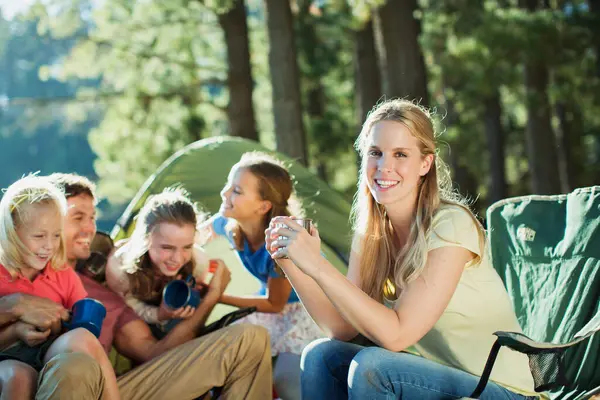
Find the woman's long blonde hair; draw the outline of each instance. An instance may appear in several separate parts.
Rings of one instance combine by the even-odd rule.
[[[66,254],[65,243],[62,229],[63,221],[67,211],[67,204],[64,194],[50,182],[47,178],[34,175],[29,175],[15,182],[7,188],[0,202],[0,262],[9,272],[14,279],[21,269],[26,264],[25,257],[32,254],[19,237],[17,233],[18,226],[29,223],[30,219],[35,217],[35,207],[44,206],[53,208],[60,216],[61,226],[61,234],[59,248],[50,261],[50,266],[57,271],[66,267]]]
[[[243,154],[239,162],[232,167],[232,172],[243,169],[249,172],[258,179],[258,193],[261,199],[271,202],[271,208],[265,215],[263,221],[263,228],[267,228],[272,218],[279,216],[289,216],[302,217],[303,213],[301,208],[300,203],[294,194],[294,187],[292,178],[284,164],[278,159],[263,152],[254,151]],[[242,251],[244,248],[244,242],[246,238],[244,233],[239,225],[236,221],[232,221],[228,228],[231,229],[236,249]]]
[[[158,279],[154,270],[152,262],[148,253],[150,236],[161,223],[171,223],[179,226],[190,225],[197,227],[198,220],[204,217],[198,210],[194,203],[189,199],[189,193],[180,187],[165,188],[162,193],[149,197],[138,215],[135,228],[130,239],[130,251],[127,252],[123,261],[123,267],[128,275],[131,294],[142,301],[153,303],[160,303],[163,286],[174,278]],[[194,272],[196,260],[192,255],[191,260],[182,267],[180,271],[184,278]]]
[[[398,297],[408,284],[420,275],[427,261],[427,237],[432,225],[432,221],[441,204],[454,204],[464,208],[472,215],[462,197],[453,190],[448,166],[437,156],[435,130],[433,120],[428,110],[418,104],[405,100],[396,99],[386,101],[376,106],[369,114],[363,126],[355,145],[362,159],[357,193],[353,204],[354,230],[362,240],[359,252],[361,289],[379,302],[383,301],[384,286],[388,280],[394,283],[395,297]],[[430,170],[421,180],[418,191],[417,205],[406,241],[402,247],[398,249],[393,240],[394,233],[392,225],[383,207],[374,200],[367,185],[366,171],[368,142],[373,126],[380,121],[393,121],[403,124],[418,141],[422,156],[433,155],[433,160]],[[483,229],[473,216],[480,232],[480,243],[483,244]]]

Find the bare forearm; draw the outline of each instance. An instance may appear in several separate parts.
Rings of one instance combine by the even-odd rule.
[[[322,330],[330,337],[342,340],[349,340],[355,337],[359,333],[346,321],[345,321],[318,284],[309,276],[300,271],[295,265],[288,263],[288,267],[283,267],[288,278],[304,306],[313,319]],[[340,279],[347,280],[342,274]]]
[[[17,333],[16,332],[15,325],[16,324],[12,323],[0,329],[0,350],[3,350],[11,346],[19,340]]]
[[[391,349],[403,341],[399,340],[400,324],[398,316],[394,310],[390,309],[373,299],[347,279],[334,268],[323,268],[315,277],[315,281],[344,320],[353,327],[356,331],[382,347],[392,350],[399,351],[403,349]]]
[[[17,321],[20,317],[19,308],[20,298],[20,294],[12,294],[0,298],[0,327],[10,323]]]
[[[147,357],[144,361],[151,359],[196,337],[205,323],[212,310],[217,303],[218,296],[208,294],[202,301],[196,310],[193,316],[180,322],[161,340],[155,343],[150,350]]]
[[[219,301],[220,303],[230,305],[236,307],[242,308],[249,307],[256,307],[258,312],[267,313],[278,313],[282,311],[285,305],[285,303],[282,305],[273,303],[266,297],[239,297],[226,295],[222,295]]]

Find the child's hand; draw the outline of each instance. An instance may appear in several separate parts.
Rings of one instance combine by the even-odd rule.
[[[162,321],[174,319],[185,319],[191,317],[195,311],[195,307],[188,306],[182,307],[175,310],[170,308],[162,301],[158,311],[158,317],[159,321]]]
[[[185,306],[187,307],[182,307],[178,309],[173,311],[172,315],[172,319],[186,319],[191,317],[194,313],[196,309],[195,307],[189,306]]]
[[[223,293],[231,280],[231,273],[230,271],[223,261],[219,259],[215,259],[216,267],[214,270],[213,276],[210,281],[208,293],[215,293],[216,296],[220,297]]]
[[[52,330],[48,329],[44,331],[40,331],[33,325],[21,321],[15,322],[15,330],[18,338],[25,343],[28,347],[34,347],[46,341]]]

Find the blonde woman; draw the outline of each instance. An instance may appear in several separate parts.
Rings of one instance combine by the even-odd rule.
[[[470,395],[476,386],[497,330],[521,331],[510,300],[486,253],[484,231],[473,215],[451,188],[450,181],[441,159],[437,157],[434,123],[427,110],[409,101],[391,100],[378,105],[368,116],[355,146],[362,159],[357,195],[354,206],[354,234],[348,273],[345,277],[320,255],[320,240],[316,229],[309,233],[289,218],[275,218],[266,232],[267,245],[293,285],[306,309],[330,338],[314,341],[303,351],[302,398],[317,399],[367,398],[372,399],[452,399]],[[535,395],[527,357],[503,349],[491,378],[493,383],[487,386],[481,398],[521,399]],[[351,342],[360,335],[366,339],[368,347]],[[287,226],[276,228],[280,222]]]

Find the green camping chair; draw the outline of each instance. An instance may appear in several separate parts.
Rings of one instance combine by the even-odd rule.
[[[505,283],[524,333],[496,332],[497,340],[493,347],[480,382],[471,398],[478,398],[487,382],[497,354],[502,345],[528,355],[537,392],[548,391],[552,399],[585,399],[600,391],[600,335],[594,335],[600,328],[600,185],[576,190],[566,195],[546,196],[527,196],[503,200],[491,205],[487,214],[491,252],[494,265]]]

